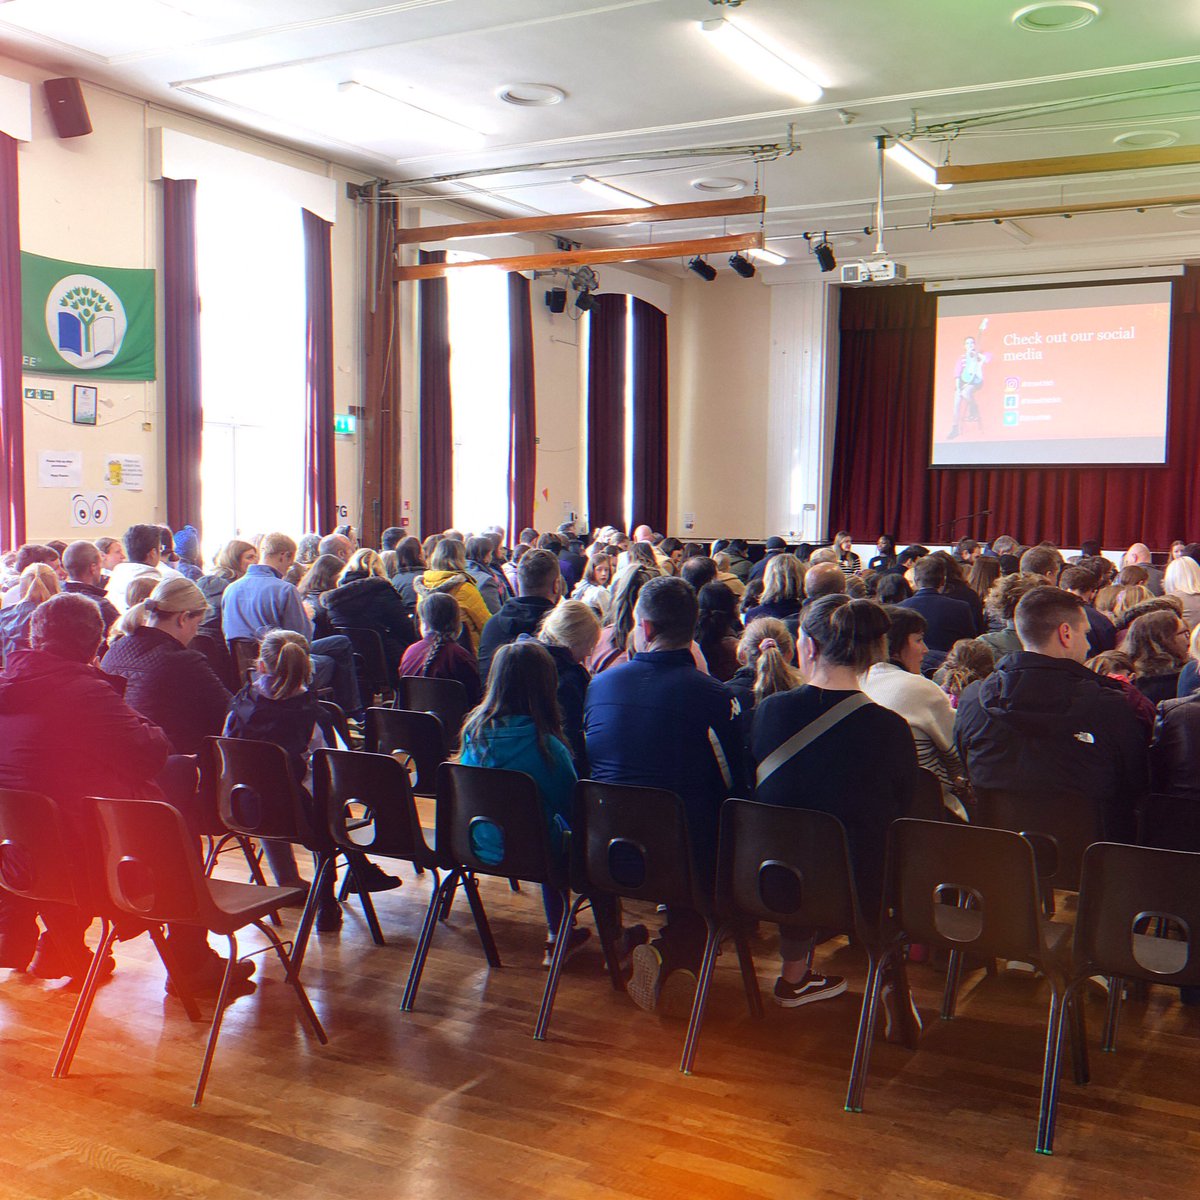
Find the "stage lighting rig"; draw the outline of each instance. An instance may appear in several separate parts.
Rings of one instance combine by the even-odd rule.
[[[694,272],[707,282],[711,282],[716,278],[717,272],[709,263],[699,256],[695,256],[688,264],[688,269]]]

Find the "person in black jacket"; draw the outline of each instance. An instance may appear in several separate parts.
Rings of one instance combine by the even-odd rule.
[[[196,583],[209,606],[200,630],[223,641],[222,620],[222,605],[224,593],[229,584],[243,576],[250,565],[258,562],[259,552],[253,544],[239,539],[233,539],[225,544],[215,557],[213,573],[201,577]]]
[[[946,582],[946,564],[941,556],[935,554],[919,558],[913,568],[916,591],[912,597],[901,602],[900,606],[918,611],[926,620],[926,642],[929,649],[922,667],[924,673],[929,674],[939,665],[956,641],[976,637],[976,620],[970,608],[962,601],[943,594]]]
[[[108,601],[103,581],[102,556],[95,544],[84,540],[69,544],[63,553],[62,564],[68,578],[62,585],[62,591],[81,594],[96,601],[103,617],[106,637],[119,614],[116,608]]]
[[[385,575],[379,554],[372,549],[361,549],[355,552],[338,577],[338,586],[324,593],[321,599],[323,609],[335,633],[353,628],[372,629],[381,637],[390,680],[396,678],[400,662],[407,647],[418,640],[418,635],[402,599]]]
[[[409,536],[401,540],[395,548],[397,559],[397,573],[391,578],[391,584],[399,594],[410,616],[415,618],[417,605],[416,581],[422,578],[426,569],[426,564],[422,553],[420,540],[415,537]]]
[[[964,603],[970,609],[974,625],[974,636],[979,636],[987,631],[987,624],[982,596],[970,585],[962,560],[944,551],[937,551],[935,555],[942,560],[946,568],[946,579],[943,592],[946,596]]]
[[[1053,795],[1062,792],[1094,799],[1100,803],[1107,838],[1126,841],[1133,833],[1134,808],[1147,789],[1147,747],[1142,727],[1124,698],[1119,683],[1086,669],[1089,627],[1081,599],[1059,588],[1039,587],[1027,593],[1016,606],[1016,629],[1024,649],[1001,660],[992,675],[968,687],[959,700],[954,737],[973,786]]]
[[[595,649],[600,633],[600,623],[593,610],[583,601],[563,600],[543,620],[538,639],[551,655],[558,673],[557,698],[562,717],[563,731],[570,747],[577,776],[587,778],[588,766],[583,727],[585,700],[591,677],[583,663]]]
[[[764,557],[752,566],[747,577],[748,581],[762,578],[771,559],[788,552],[788,547],[785,539],[775,536],[766,539]]]
[[[535,636],[544,617],[555,606],[562,592],[562,581],[558,558],[551,550],[529,550],[523,555],[518,565],[519,596],[506,602],[484,626],[478,652],[480,673],[485,685],[492,658],[499,647],[515,641],[523,634]]]

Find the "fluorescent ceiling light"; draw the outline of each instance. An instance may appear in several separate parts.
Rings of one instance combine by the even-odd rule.
[[[718,49],[747,73],[752,74],[768,86],[795,96],[805,103],[813,103],[821,98],[824,89],[791,62],[785,52],[771,47],[758,35],[749,33],[745,27],[726,18],[701,21],[700,27]]]
[[[893,141],[886,147],[885,154],[892,162],[903,168],[928,185],[938,190],[949,190],[952,185],[937,183],[936,167],[900,141]]]
[[[366,121],[377,124],[382,118],[387,124],[394,126],[397,138],[402,138],[406,130],[418,131],[423,134],[451,139],[459,145],[470,146],[482,146],[485,139],[483,133],[425,108],[355,80],[338,83],[338,90],[344,100],[351,102]]]
[[[770,265],[779,266],[786,264],[788,260],[785,256],[775,251],[764,248],[750,248],[744,252],[747,256]]]
[[[652,202],[644,198],[586,175],[572,177],[571,182],[585,191],[607,201],[619,203],[623,207],[649,208],[653,206]]]

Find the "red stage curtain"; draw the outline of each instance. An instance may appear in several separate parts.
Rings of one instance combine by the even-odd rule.
[[[536,471],[536,412],[530,281],[518,272],[508,274],[510,354],[510,422],[509,445],[508,534],[512,543],[521,529],[532,526]]]
[[[624,529],[625,454],[624,449],[626,332],[627,297],[621,294],[601,294],[589,315],[589,331],[587,485],[589,523],[594,528],[607,524]]]
[[[1185,276],[1173,282],[1168,461],[1166,465],[1074,468],[929,469],[936,299],[919,287],[844,289],[841,296],[840,373],[830,513],[831,527],[850,528],[861,541],[892,531],[902,541],[950,541],[965,535],[993,537],[1008,533],[1025,544],[1047,539],[1068,547],[1094,537],[1112,549],[1140,540],[1164,550],[1174,538],[1200,538],[1200,493],[1193,485],[1195,447],[1200,444],[1200,271],[1189,267]],[[953,519],[990,508],[991,516],[968,522]]]
[[[332,225],[307,210],[302,210],[306,267],[306,382],[307,404],[305,469],[305,529],[323,533],[336,527],[336,479],[334,437],[334,388],[331,239]]]
[[[196,223],[196,180],[163,179],[164,248],[163,265],[165,362],[164,386],[166,457],[165,466],[167,523],[176,531],[189,524],[201,530],[201,461],[203,422],[200,345],[200,301],[197,272]]]
[[[17,140],[0,132],[0,459],[0,551],[13,550],[26,540],[26,516],[24,469],[21,279]]]
[[[668,503],[667,486],[668,456],[667,316],[656,307],[637,298],[632,300],[633,310],[633,513],[633,524],[646,524],[656,531],[666,532]]]
[[[420,413],[420,520],[424,537],[452,527],[453,456],[448,297],[448,281],[443,277],[419,281]],[[420,263],[439,263],[447,261],[444,251],[422,252],[418,255]]]

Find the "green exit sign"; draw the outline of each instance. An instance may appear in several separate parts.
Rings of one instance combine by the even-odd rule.
[[[335,414],[334,429],[335,434],[352,435],[356,433],[357,423],[357,417],[351,414]]]
[[[24,399],[29,400],[53,401],[56,393],[51,389],[24,388]]]

